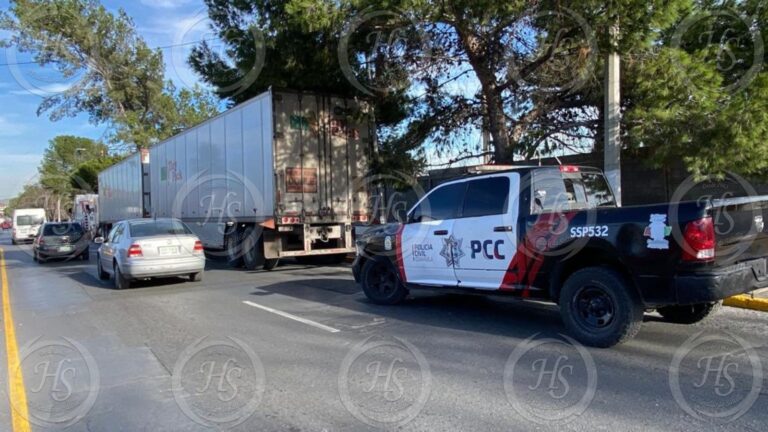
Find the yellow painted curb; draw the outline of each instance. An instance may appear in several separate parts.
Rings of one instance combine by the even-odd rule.
[[[768,312],[768,299],[758,298],[753,298],[748,295],[739,295],[726,299],[723,304],[727,306],[760,311]]]

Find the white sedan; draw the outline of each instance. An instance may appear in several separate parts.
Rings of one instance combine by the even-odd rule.
[[[205,265],[205,257],[202,243],[194,233],[182,222],[176,219],[138,219],[122,221],[114,225],[107,238],[97,237],[94,242],[101,244],[97,254],[97,274],[102,281],[113,277],[116,290],[130,287],[132,280],[158,277],[187,276],[194,282],[202,281]]]

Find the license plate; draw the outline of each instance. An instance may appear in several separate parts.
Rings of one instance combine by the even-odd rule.
[[[71,252],[73,251],[73,247],[69,246],[63,246],[58,248],[59,252]]]
[[[179,253],[179,248],[176,246],[168,246],[164,247],[159,247],[158,250],[159,255],[164,256],[170,255],[174,255]]]

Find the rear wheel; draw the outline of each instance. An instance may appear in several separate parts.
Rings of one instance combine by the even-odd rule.
[[[203,272],[198,272],[196,273],[191,273],[189,277],[192,282],[201,282],[203,279]]]
[[[638,296],[631,288],[622,275],[609,268],[592,267],[580,270],[571,275],[566,281],[561,292],[559,302],[564,323],[577,340],[589,346],[605,348],[616,345],[634,337],[638,332],[642,324],[644,308]]]
[[[110,275],[103,269],[100,256],[98,254],[97,257],[97,270],[98,278],[103,281],[109,279]]]
[[[115,289],[120,290],[129,289],[131,284],[131,280],[124,276],[120,270],[119,265],[115,264],[114,269],[114,285]]]
[[[38,262],[38,256],[37,251],[33,251],[33,260],[34,262]]]
[[[264,264],[263,266],[264,270],[270,271],[274,269],[278,266],[279,262],[279,259],[266,259],[264,260]]]
[[[89,261],[90,255],[89,257],[90,253],[89,249],[87,249],[80,255],[80,259],[83,261]]]
[[[702,321],[719,311],[722,305],[722,301],[705,303],[691,305],[669,306],[658,308],[657,311],[666,321],[681,324],[694,324]]]
[[[258,228],[251,226],[244,231],[242,241],[243,260],[245,268],[249,270],[255,270],[260,266],[265,265],[261,238],[262,230]]]
[[[402,284],[397,275],[393,266],[388,262],[381,259],[370,259],[364,264],[362,272],[362,287],[365,294],[373,303],[385,305],[394,305],[402,302],[408,294],[407,288]]]
[[[225,246],[228,264],[234,268],[239,268],[243,266],[242,243],[241,235],[242,233],[238,231],[236,227],[232,227],[225,237]]]
[[[12,244],[12,245],[16,245],[19,243],[14,239],[11,240]]]

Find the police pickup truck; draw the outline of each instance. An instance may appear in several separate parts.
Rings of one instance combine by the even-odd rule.
[[[768,237],[763,228],[768,196],[749,197],[618,207],[603,174],[597,169],[573,166],[549,167],[526,167],[462,178],[442,184],[425,195],[407,214],[407,223],[371,228],[357,240],[357,256],[353,268],[355,278],[372,303],[392,305],[405,301],[410,289],[428,288],[442,291],[503,294],[558,303],[565,326],[578,341],[591,346],[610,347],[634,337],[640,329],[644,312],[655,310],[667,321],[692,325],[715,312],[725,298],[767,286]]]

